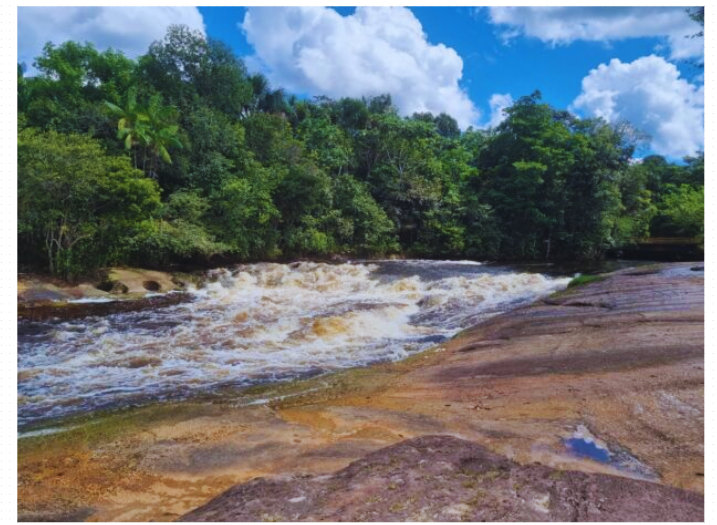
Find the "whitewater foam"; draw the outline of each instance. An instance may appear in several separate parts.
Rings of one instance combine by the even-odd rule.
[[[225,385],[238,385],[403,358],[453,334],[483,318],[565,287],[570,278],[552,278],[536,273],[490,272],[459,262],[422,261],[427,265],[450,267],[449,277],[430,279],[413,274],[420,261],[398,261],[404,275],[381,275],[381,263],[357,264],[294,263],[289,265],[265,263],[211,271],[207,285],[193,290],[195,301],[142,312],[121,313],[69,322],[46,323],[22,338],[19,346],[18,379],[20,420],[26,421],[100,407],[185,394]]]

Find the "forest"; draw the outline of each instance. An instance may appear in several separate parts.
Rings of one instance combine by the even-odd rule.
[[[115,50],[99,51],[90,43],[47,44],[29,76],[26,65],[18,64],[18,247],[20,267],[72,280],[110,265],[126,264],[152,268],[217,266],[235,262],[347,257],[362,258],[396,256],[490,260],[579,260],[600,258],[609,251],[651,236],[704,238],[704,154],[675,163],[655,155],[637,158],[647,139],[627,122],[611,124],[599,119],[581,118],[543,102],[539,90],[517,99],[496,128],[460,130],[452,115],[423,113],[400,116],[388,95],[359,99],[301,98],[270,84],[264,75],[252,74],[228,46],[182,26],[174,26],[142,56],[134,60]]]

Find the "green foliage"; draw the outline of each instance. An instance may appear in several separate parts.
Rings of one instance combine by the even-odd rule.
[[[699,23],[702,29],[691,35],[687,35],[691,38],[696,38],[704,36],[704,18],[705,10],[704,6],[698,7],[687,8],[687,12],[691,19],[696,22]],[[705,64],[701,63],[700,65],[702,66]]]
[[[19,111],[26,116],[28,126],[59,131],[66,133],[88,133],[103,138],[111,135],[111,123],[102,108],[105,100],[118,104],[133,82],[135,73],[135,63],[119,52],[110,49],[101,53],[90,44],[81,44],[69,41],[57,47],[49,43],[44,47],[42,55],[36,59],[35,65],[39,72],[36,76],[24,79],[19,93]]]
[[[557,111],[542,103],[539,92],[523,97],[506,110],[507,118],[480,147],[478,160],[481,176],[468,188],[475,193],[475,201],[489,204],[492,220],[485,254],[518,259],[597,258],[608,248],[617,246],[645,233],[652,211],[649,202],[649,192],[642,186],[629,187],[630,179],[623,177],[635,146],[632,130],[627,126],[613,127],[597,119],[578,121],[568,114]]]
[[[205,37],[200,31],[191,30],[185,26],[170,26],[164,39],[153,43],[147,54],[139,58],[138,71],[139,82],[149,91],[161,93],[165,102],[184,111],[194,106],[199,102],[207,105],[234,118],[238,118],[252,102],[252,87],[243,62],[233,54],[225,44]]]
[[[313,154],[317,164],[328,173],[338,175],[350,171],[353,152],[351,142],[345,130],[331,122],[330,116],[324,108],[302,103],[299,108],[306,112],[306,116],[299,122],[297,133],[299,139],[303,142],[306,149]]]
[[[125,253],[124,241],[134,233],[142,222],[160,207],[159,188],[155,182],[144,177],[141,171],[132,168],[128,158],[107,156],[97,141],[84,136],[26,129],[18,136],[18,216],[20,245],[30,249],[20,252],[20,259],[40,257],[52,273],[69,279],[103,265],[121,260]]]
[[[647,184],[651,191],[651,197],[653,212],[650,218],[649,230],[652,235],[660,237],[681,236],[694,236],[698,237],[703,234],[703,219],[698,219],[702,214],[695,208],[701,203],[704,207],[704,155],[701,153],[695,157],[686,157],[682,166],[668,163],[663,157],[657,156],[646,157],[642,163],[633,165],[631,169],[634,176],[647,178]],[[691,221],[685,218],[689,215],[688,208],[696,209],[696,213]],[[684,205],[685,209],[680,212],[680,199],[685,199]],[[674,219],[680,217],[679,221]]]
[[[127,241],[133,261],[143,265],[156,266],[165,266],[175,261],[207,261],[216,255],[226,252],[229,247],[225,244],[216,241],[213,235],[208,232],[204,224],[205,216],[211,204],[195,192],[181,190],[172,194],[162,207],[156,218],[142,222],[138,233]]]
[[[223,113],[205,106],[201,106],[191,111],[185,119],[185,131],[188,138],[187,152],[178,160],[181,164],[177,173],[170,173],[177,178],[165,177],[167,186],[189,187],[198,189],[209,195],[218,190],[226,183],[234,178],[247,159],[247,154],[244,142],[244,129],[238,122],[234,122]]]
[[[331,213],[333,197],[331,189],[331,179],[311,162],[303,162],[300,164],[290,165],[278,185],[274,199],[281,216],[283,234],[281,244],[282,252],[300,255],[326,255],[335,247],[331,231],[333,215]]]
[[[241,121],[245,129],[246,145],[260,163],[267,166],[289,166],[300,161],[303,150],[301,143],[293,137],[292,127],[283,116],[266,113],[255,113]]]
[[[335,180],[334,187],[335,205],[344,220],[337,229],[336,236],[344,251],[362,254],[382,254],[395,252],[399,250],[394,224],[371,195],[368,186],[362,182],[349,175],[342,175]]]
[[[214,229],[219,237],[230,246],[230,251],[243,259],[258,259],[275,257],[278,253],[278,224],[280,215],[273,200],[273,193],[277,183],[277,176],[267,169],[261,167],[255,163],[250,163],[242,178],[235,178],[227,181],[218,192],[213,195],[212,201]]]
[[[679,235],[704,239],[704,187],[695,188],[684,184],[665,195],[661,203],[660,210],[661,215],[668,218],[674,226],[676,233]]]
[[[130,88],[127,93],[127,99],[124,109],[108,101],[104,102],[111,114],[117,119],[118,138],[123,142],[126,150],[132,150],[135,146],[141,150],[139,162],[136,150],[133,155],[135,168],[141,167],[151,178],[157,178],[157,171],[160,160],[168,164],[172,164],[168,148],[182,148],[182,144],[178,138],[179,126],[175,125],[178,115],[173,107],[161,105],[159,96],[152,96],[148,105],[142,106],[137,103],[135,88]]]
[[[678,165],[654,154],[636,163],[631,158],[642,137],[626,123],[612,126],[599,119],[580,119],[544,104],[538,91],[515,102],[500,125],[489,130],[460,130],[453,116],[419,113],[401,118],[389,97],[300,100],[273,86],[261,74],[249,75],[242,61],[227,46],[182,26],[173,26],[136,61],[112,50],[98,52],[90,43],[47,44],[35,63],[38,74],[29,78],[18,64],[18,185],[20,261],[68,278],[113,263],[159,266],[350,254],[357,256],[394,253],[432,257],[468,257],[478,259],[589,259],[649,235],[704,235],[704,154],[688,158]]]

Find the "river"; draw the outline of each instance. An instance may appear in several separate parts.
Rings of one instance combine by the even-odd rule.
[[[464,261],[407,261],[332,264],[305,262],[290,264],[261,263],[211,271],[207,285],[191,291],[192,301],[151,310],[65,320],[21,321],[18,327],[18,423],[21,428],[46,420],[111,407],[121,407],[154,401],[181,398],[218,389],[286,379],[389,360],[399,360],[435,344],[488,317],[565,288],[576,269],[538,266],[506,266]]]

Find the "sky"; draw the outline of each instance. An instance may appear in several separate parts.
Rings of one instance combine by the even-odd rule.
[[[454,117],[462,128],[495,126],[504,118],[503,109],[521,96],[540,90],[546,102],[584,117],[599,116],[611,122],[627,120],[651,137],[648,151],[676,159],[704,149],[704,70],[694,65],[704,58],[703,38],[689,38],[701,28],[685,14],[685,7],[336,7],[22,7],[18,8],[18,60],[27,64],[29,75],[34,71],[31,64],[47,40],[57,44],[69,39],[92,42],[100,49],[114,47],[135,58],[144,52],[152,41],[162,37],[168,25],[181,22],[229,45],[245,60],[249,69],[266,74],[273,86],[301,96],[359,97],[390,93],[401,114],[409,115],[416,111],[446,112]]]

